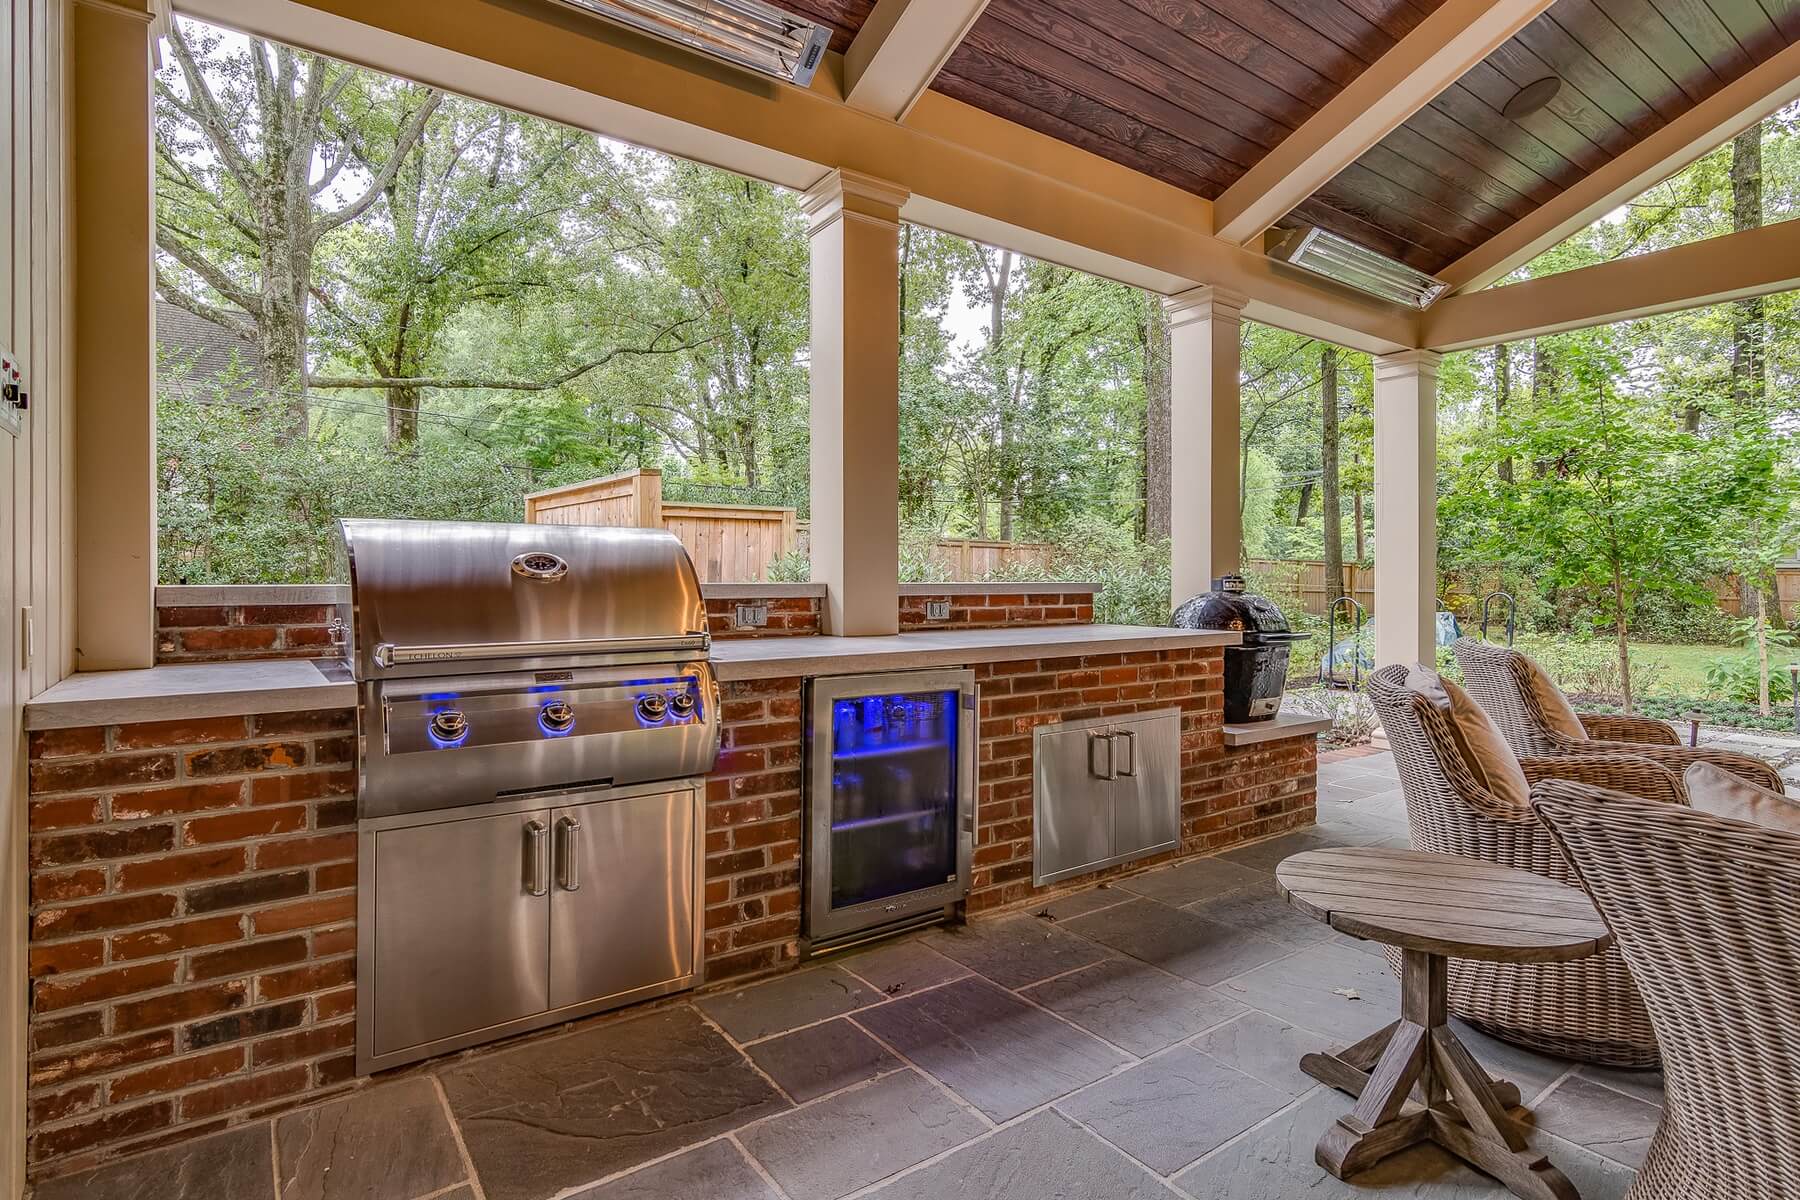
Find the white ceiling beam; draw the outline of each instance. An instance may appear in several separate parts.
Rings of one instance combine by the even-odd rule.
[[[1552,0],[1448,0],[1254,165],[1215,201],[1215,229],[1219,237],[1241,244],[1248,243],[1305,200],[1549,7]]]
[[[176,0],[183,13],[584,129],[801,191],[837,167],[888,179],[912,195],[901,211],[906,219],[1153,290],[1172,294],[1207,282],[1249,295],[1245,317],[1374,354],[1417,345],[1418,313],[1374,298],[1311,283],[1254,251],[1212,237],[1212,205],[1201,197],[932,91],[922,96],[904,125],[849,108],[841,101],[842,56],[830,55],[808,90],[765,80],[557,6],[432,0]]]
[[[904,119],[985,8],[989,0],[879,0],[844,56],[845,103],[860,111],[898,121]]]
[[[1423,346],[1432,350],[1457,351],[1619,322],[1764,295],[1800,289],[1800,220],[1791,220],[1518,283],[1444,298],[1424,312],[1421,328]]]
[[[1479,246],[1438,274],[1457,291],[1472,292],[1489,286],[1719,146],[1750,125],[1800,97],[1800,45],[1786,48],[1632,146],[1596,171]]]

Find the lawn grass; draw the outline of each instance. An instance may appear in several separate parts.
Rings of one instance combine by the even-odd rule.
[[[1706,680],[1706,668],[1717,658],[1743,653],[1739,648],[1719,645],[1650,643],[1633,640],[1631,646],[1634,661],[1655,665],[1659,668],[1654,681],[1654,691],[1662,694],[1701,698],[1710,695]],[[1785,671],[1788,663],[1800,660],[1800,649],[1770,647],[1771,673]],[[1534,645],[1554,640],[1542,635],[1521,635],[1517,646],[1527,654],[1532,653]]]

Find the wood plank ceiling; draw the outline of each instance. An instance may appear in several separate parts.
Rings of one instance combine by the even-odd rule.
[[[1431,273],[1445,266],[1800,36],[1800,0],[1560,0],[1296,209],[1284,222],[1319,225]],[[940,92],[1212,199],[1435,9],[1440,0],[993,0],[932,85]],[[783,6],[833,27],[833,49],[844,49],[866,18],[874,0],[780,0]],[[1563,83],[1548,107],[1514,121],[1500,111],[1522,87],[1551,75]]]

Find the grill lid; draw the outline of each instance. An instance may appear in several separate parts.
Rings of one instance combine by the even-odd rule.
[[[1291,632],[1287,621],[1277,606],[1265,597],[1247,592],[1242,576],[1229,575],[1215,581],[1215,589],[1192,598],[1181,605],[1172,616],[1171,624],[1177,628],[1242,632],[1245,646],[1296,641],[1311,636],[1306,633]]]
[[[356,677],[434,674],[447,670],[511,669],[707,650],[707,624],[698,581],[684,546],[667,531],[628,528],[431,521],[347,519],[339,522],[350,583],[352,664]]]

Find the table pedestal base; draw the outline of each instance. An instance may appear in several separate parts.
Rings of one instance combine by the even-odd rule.
[[[1308,1054],[1300,1064],[1310,1076],[1359,1098],[1355,1108],[1329,1128],[1315,1150],[1317,1163],[1337,1178],[1347,1180],[1388,1157],[1421,1142],[1433,1142],[1504,1183],[1515,1195],[1533,1200],[1580,1200],[1577,1190],[1560,1171],[1531,1149],[1508,1109],[1520,1105],[1517,1086],[1490,1078],[1447,1024],[1447,963],[1445,957],[1416,950],[1403,950],[1402,1019],[1337,1054]]]

